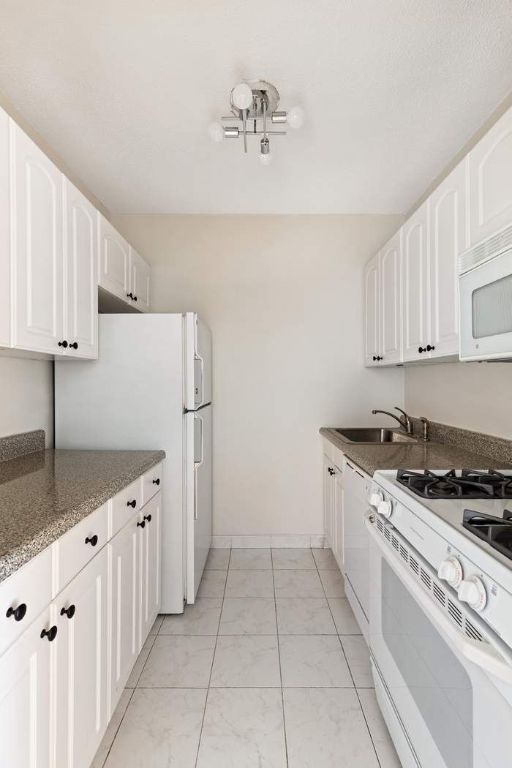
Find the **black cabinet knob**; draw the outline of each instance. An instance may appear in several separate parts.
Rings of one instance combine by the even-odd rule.
[[[420,347],[422,346],[418,347],[418,352],[421,353],[422,353],[427,350],[423,348],[424,347]]]
[[[373,355],[372,359],[373,361],[377,361],[377,356]]]
[[[59,341],[58,344],[59,347],[67,348],[68,346],[68,342],[65,340],[61,340],[63,341]]]
[[[335,474],[334,468],[330,467],[329,466],[328,471],[331,476]]]
[[[133,298],[133,294],[134,293],[130,292],[126,294],[128,298],[133,299],[134,297]]]
[[[98,536],[96,535],[94,535],[90,537],[86,537],[85,542],[87,544],[92,544],[90,545],[94,547],[97,545],[98,541]]]
[[[127,501],[127,506],[129,506],[133,508],[135,508],[137,503],[135,499],[131,500],[133,501]]]
[[[54,641],[57,635],[57,630],[58,632],[57,626],[53,626],[48,630],[44,629],[42,630],[40,635],[41,639],[47,638],[49,642],[50,642]]]
[[[27,611],[27,607],[25,603],[22,603],[15,608],[9,607],[6,613],[6,617],[9,618],[12,616],[14,617],[15,621],[20,622],[25,616]]]
[[[152,515],[150,514],[144,516],[144,521],[148,521],[146,522],[150,523],[152,519]]]
[[[426,348],[426,351],[433,351],[435,350],[435,346],[433,345],[428,344]]]
[[[132,295],[133,301],[137,302],[137,300],[138,300],[136,295],[133,295],[133,297]]]
[[[78,348],[78,342],[75,341],[75,342],[69,344],[69,347],[74,349],[77,350]]]
[[[71,604],[68,608],[62,608],[60,612],[61,617],[62,616],[67,615],[68,619],[72,619],[75,614],[76,609],[75,605]]]
[[[144,520],[142,521],[138,521],[137,524],[138,527],[145,528],[145,522]]]
[[[382,361],[383,359],[383,357],[382,356],[378,356],[377,359],[378,361]]]
[[[160,482],[160,478],[157,478],[152,480],[152,483],[158,486],[159,486],[161,481]]]

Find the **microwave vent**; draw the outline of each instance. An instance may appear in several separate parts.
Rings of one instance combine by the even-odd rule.
[[[512,224],[502,231],[471,249],[468,250],[459,255],[459,274],[462,274],[512,248]]]

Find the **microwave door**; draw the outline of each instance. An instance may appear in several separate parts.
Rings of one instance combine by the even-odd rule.
[[[459,282],[460,294],[460,359],[466,360],[512,359],[512,248],[476,268],[460,276]]]

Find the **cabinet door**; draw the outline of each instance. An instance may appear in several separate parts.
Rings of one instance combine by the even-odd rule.
[[[512,107],[497,122],[469,154],[470,220],[470,247],[495,234],[501,229],[510,224],[512,217]]]
[[[9,117],[0,107],[0,346],[10,347],[11,340],[10,317],[11,302],[10,293],[11,282],[10,273],[10,190],[9,167]]]
[[[366,265],[364,281],[365,297],[365,366],[372,366],[380,364],[377,358],[380,354],[379,301],[379,256],[377,255]]]
[[[330,458],[324,454],[323,461],[323,494],[324,516],[324,533],[327,546],[333,550],[334,546],[333,527],[333,521],[334,513],[333,509],[334,503],[334,485],[333,478],[334,466]]]
[[[41,639],[41,631],[51,628],[49,607],[39,616],[19,639],[0,658],[0,765],[4,768],[47,768],[51,765],[50,758],[51,741],[50,737],[51,707],[50,683],[51,679],[51,660],[58,646],[59,638],[50,643],[46,636]]]
[[[161,493],[159,493],[143,508],[142,513],[145,526],[141,540],[143,548],[142,561],[142,599],[140,629],[141,633],[140,646],[144,643],[155,620],[160,607],[160,565],[161,543]]]
[[[111,621],[112,630],[110,697],[109,708],[110,715],[114,710],[140,649],[139,630],[138,626],[141,598],[140,557],[142,550],[140,539],[143,530],[137,526],[140,515],[136,515],[108,544],[112,590]]]
[[[430,247],[429,251],[430,269],[431,321],[431,334],[428,342],[434,348],[430,356],[437,357],[457,354],[459,334],[458,278],[457,263],[458,255],[467,247],[466,230],[467,217],[466,212],[467,197],[466,190],[466,164],[464,160],[442,183],[430,197]]]
[[[380,294],[381,336],[381,348],[382,364],[399,363],[401,359],[401,244],[401,229],[380,252]]]
[[[65,286],[65,302],[64,336],[70,345],[66,350],[66,356],[97,358],[98,281],[97,274],[98,257],[97,212],[89,202],[68,180],[64,178],[65,240],[65,258],[64,262]]]
[[[344,501],[343,473],[339,468],[335,466],[333,480],[333,538],[334,540],[332,550],[341,571],[343,572],[344,561]]]
[[[89,768],[107,725],[107,668],[108,664],[107,605],[107,588],[108,566],[107,551],[105,547],[68,586],[57,599],[54,606],[59,628],[59,642],[57,660],[57,711],[56,768]]]
[[[12,174],[15,192],[12,199],[12,219],[14,242],[12,257],[12,265],[14,281],[13,342],[15,347],[33,351],[57,354],[62,350],[57,343],[62,340],[63,326],[63,238],[62,174],[36,145],[11,121],[10,126]]]
[[[148,311],[150,304],[150,269],[146,262],[140,257],[134,249],[130,247],[130,291],[132,294],[132,301],[139,311]]]
[[[130,278],[129,271],[129,245],[117,231],[102,215],[98,213],[99,229],[99,285],[107,291],[124,300],[129,302],[128,292],[130,292],[129,283]]]
[[[428,203],[424,203],[403,226],[403,265],[402,274],[403,316],[403,359],[406,361],[426,358],[429,354],[423,351],[429,342],[430,333],[429,318],[429,275],[428,252]]]

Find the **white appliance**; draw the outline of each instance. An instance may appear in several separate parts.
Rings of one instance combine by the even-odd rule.
[[[395,471],[378,471],[373,480],[370,511],[366,523],[370,536],[370,648],[377,698],[404,768],[503,768],[510,763],[510,737],[512,721],[512,560],[502,552],[512,551],[512,522],[506,521],[505,509],[512,508],[511,499],[423,499],[399,483]],[[470,509],[469,516],[496,515],[496,542],[502,553],[478,536],[490,536],[489,525],[482,526],[478,535],[464,527],[464,511]]]
[[[512,358],[512,225],[496,235],[463,254],[459,258],[460,330],[460,359],[465,360],[487,360]]]
[[[211,542],[212,518],[212,404],[211,337],[209,330],[194,313],[182,314],[105,314],[99,316],[99,356],[97,361],[57,361],[55,365],[55,443],[57,448],[94,449],[163,449],[166,453],[163,478],[162,576],[162,613],[181,613],[185,602],[194,602]]]

